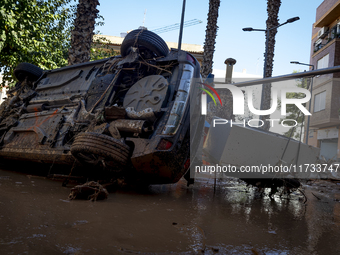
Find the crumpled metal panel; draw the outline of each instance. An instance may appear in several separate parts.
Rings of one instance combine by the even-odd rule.
[[[229,124],[221,124],[211,125],[203,146],[203,152],[208,162],[212,164],[217,164],[226,166],[230,165],[238,167],[244,167],[246,166],[253,167],[257,166],[259,170],[264,166],[278,166],[283,165],[293,169],[289,172],[279,172],[290,177],[296,174],[298,178],[305,178],[306,174],[305,169],[300,173],[299,166],[306,164],[312,164],[316,163],[320,149],[303,143],[299,144],[299,141],[285,137],[279,134],[264,131],[256,128],[244,127],[240,125],[232,125],[232,128]],[[237,172],[232,176],[239,177],[243,177],[247,178],[252,172]],[[272,178],[272,175],[259,175],[263,178]],[[297,165],[297,171],[294,171],[294,165]],[[216,117],[213,119],[220,119]]]

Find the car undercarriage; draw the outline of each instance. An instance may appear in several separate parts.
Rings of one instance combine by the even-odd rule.
[[[196,99],[194,107],[199,108],[200,84],[199,64],[195,58],[187,52],[173,49],[169,52],[165,43],[160,37],[148,30],[133,30],[125,39],[121,48],[121,55],[106,59],[45,71],[29,63],[20,63],[14,73],[19,82],[7,92],[9,98],[1,105],[0,140],[1,144],[0,155],[2,159],[29,161],[47,164],[53,164],[86,167],[89,175],[104,174],[111,175],[135,175],[149,183],[175,183],[185,174],[190,156],[190,99]],[[199,123],[194,126],[198,135],[203,127],[203,121],[199,119]]]

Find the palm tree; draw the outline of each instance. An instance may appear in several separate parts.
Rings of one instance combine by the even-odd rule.
[[[80,63],[88,62],[90,59],[90,53],[91,45],[93,37],[95,24],[95,20],[97,17],[98,12],[97,7],[99,4],[99,0],[80,0],[77,6],[76,17],[74,21],[74,28],[71,33],[71,47],[69,51],[68,61],[69,65]]]
[[[267,9],[268,17],[266,23],[266,30],[267,28],[266,37],[266,41],[268,36],[267,60],[265,77],[271,77],[272,75],[274,58],[275,38],[277,32],[277,28],[269,30],[267,30],[271,28],[279,25],[278,15],[281,4],[281,0],[267,0]],[[264,84],[263,86],[264,94],[263,99],[262,97],[263,102],[262,106],[264,110],[270,108],[271,100],[271,84]],[[269,115],[260,117],[264,122],[263,130],[269,130],[271,124],[265,119],[269,119]]]
[[[217,25],[218,13],[220,4],[220,0],[209,0],[209,9],[207,21],[206,34],[204,46],[204,51],[202,65],[201,70],[201,74],[205,79],[208,75],[208,74],[212,72],[213,59],[213,55],[215,50],[215,41],[216,39],[218,26]]]
[[[213,59],[214,52],[218,26],[217,25],[218,13],[220,5],[220,0],[209,0],[209,9],[207,21],[206,34],[204,46],[203,61],[202,60],[201,74],[204,79],[211,73],[212,73]],[[216,106],[211,103],[208,106],[207,121],[211,122],[213,116],[217,116],[226,119],[233,119],[232,108],[232,96],[229,90],[217,90],[222,100],[223,106],[217,105]]]

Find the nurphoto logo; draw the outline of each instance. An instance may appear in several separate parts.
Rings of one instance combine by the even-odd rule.
[[[295,87],[297,88],[282,88],[280,96],[281,102],[281,115],[287,115],[286,108],[286,104],[293,104],[301,110],[304,115],[312,115],[302,104],[309,101],[311,97],[310,93],[307,89],[301,88]],[[244,106],[245,98],[244,94],[240,88],[230,84],[216,84],[215,87],[217,89],[227,89],[231,92],[233,99],[233,115],[244,115],[245,113]],[[255,115],[270,115],[277,109],[278,105],[278,88],[272,88],[272,104],[270,109],[264,110],[259,110],[254,108],[252,94],[252,89],[248,88],[248,93],[247,103],[249,111]],[[202,93],[201,98],[202,105],[201,108],[201,114],[206,116],[207,112],[207,94],[211,97],[216,105],[216,101],[212,94],[206,89],[200,88],[207,93]],[[293,93],[301,93],[305,94],[305,97],[300,99],[294,98],[287,98],[286,95],[288,92]],[[204,83],[203,85],[212,90],[219,100],[222,107],[222,102],[219,95],[214,88]]]

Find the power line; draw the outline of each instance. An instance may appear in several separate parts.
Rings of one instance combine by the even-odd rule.
[[[164,27],[152,30],[151,31],[157,34],[158,34],[170,31],[179,29],[180,27],[180,23],[176,23],[176,24],[169,25]],[[184,27],[186,27],[196,25],[202,23],[202,21],[201,20],[193,19],[194,20],[185,21],[184,23]]]

